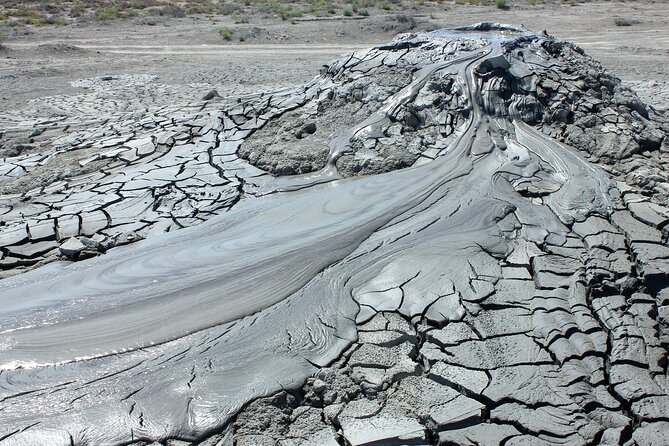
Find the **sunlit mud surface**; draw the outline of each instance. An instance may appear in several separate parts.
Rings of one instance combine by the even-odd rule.
[[[95,130],[78,130],[50,140],[45,150],[7,155],[0,166],[1,262],[8,276],[0,282],[0,443],[10,445],[124,444],[144,440],[199,441],[213,434],[239,444],[414,444],[538,444],[525,441],[572,444],[654,444],[669,427],[667,384],[667,335],[669,263],[666,169],[656,159],[667,156],[666,121],[574,46],[518,28],[485,24],[467,28],[401,36],[387,45],[343,57],[327,66],[315,80],[294,90],[192,104],[186,113],[166,108],[131,113],[130,104],[110,105],[109,117]],[[250,420],[263,403],[298,415],[254,432]],[[624,171],[627,162],[640,152],[649,153],[635,167],[654,172],[652,185]],[[62,122],[19,122],[12,129],[34,126],[39,136],[64,127]],[[126,78],[115,89],[143,85],[151,96],[151,79]],[[254,402],[231,424],[249,402],[287,390],[292,399]],[[65,176],[51,177],[57,166],[71,166]],[[307,413],[311,428],[293,432]],[[104,90],[111,80],[92,82],[90,88]]]

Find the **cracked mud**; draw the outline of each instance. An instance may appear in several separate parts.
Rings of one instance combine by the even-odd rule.
[[[184,444],[229,445],[533,444],[666,445],[669,426],[667,351],[669,316],[668,118],[640,100],[575,45],[507,25],[481,24],[460,29],[401,35],[388,44],[342,57],[325,67],[319,77],[299,88],[179,106],[164,103],[170,89],[142,76],[86,79],[87,95],[49,99],[69,116],[5,115],[2,136],[5,148],[27,131],[40,145],[6,148],[0,168],[0,266],[5,277],[0,283],[0,445]],[[136,103],[114,99],[120,88],[138,92]],[[143,96],[157,98],[158,106],[142,107]],[[106,114],[91,114],[105,103]]]

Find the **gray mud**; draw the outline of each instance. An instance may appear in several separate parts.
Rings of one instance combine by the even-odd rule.
[[[388,44],[347,55],[328,65],[319,77],[299,88],[232,99],[218,98],[173,110],[167,106],[131,113],[132,104],[113,104],[106,119],[5,159],[1,166],[6,190],[35,181],[35,186],[1,196],[0,264],[11,276],[0,281],[0,443],[4,445],[143,444],[152,441],[212,444],[662,444],[669,423],[667,369],[669,274],[666,120],[575,46],[517,27],[484,23],[473,27],[399,36]],[[81,167],[100,162],[89,174],[44,181],[44,169],[76,161]],[[109,79],[88,79],[92,104],[113,93]],[[149,96],[162,87],[146,79],[128,78],[115,88],[145,88]],[[32,123],[39,135],[64,126],[57,121]],[[638,173],[652,172],[652,184]]]

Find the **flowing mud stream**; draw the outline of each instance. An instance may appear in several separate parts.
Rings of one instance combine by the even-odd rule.
[[[603,233],[598,229],[578,233],[575,228],[610,218],[621,196],[608,174],[578,151],[530,125],[539,122],[535,66],[546,68],[546,36],[511,27],[484,25],[401,37],[390,44],[340,59],[302,89],[271,95],[258,95],[174,122],[192,123],[188,142],[159,145],[160,135],[141,139],[139,134],[118,143],[122,149],[110,159],[135,149],[135,157],[105,171],[105,179],[79,179],[80,190],[66,199],[90,204],[90,193],[112,194],[112,184],[127,192],[111,205],[129,203],[115,214],[106,204],[90,208],[91,213],[104,208],[103,228],[113,228],[115,219],[158,222],[142,215],[162,207],[155,190],[182,177],[194,181],[206,173],[223,180],[206,186],[229,194],[227,205],[196,224],[168,232],[152,231],[147,238],[71,264],[51,263],[0,281],[0,445],[124,444],[139,440],[198,439],[224,428],[249,401],[286,389],[299,389],[310,375],[331,364],[358,339],[358,328],[386,311],[397,314],[414,325],[425,324],[447,332],[453,323],[485,313],[511,270],[522,270],[539,294],[551,288],[573,296],[565,317],[581,314],[570,330],[587,333],[574,344],[582,363],[570,362],[567,387],[578,381],[582,395],[575,402],[600,427],[591,433],[595,439],[608,429],[630,436],[630,426],[644,417],[620,406],[628,397],[609,382],[611,351],[586,338],[604,327],[590,299],[593,282],[585,279],[583,239]],[[314,143],[321,155],[310,172],[274,177],[253,166],[262,158],[262,133],[272,120],[293,119],[300,125],[323,115],[319,106],[342,95],[341,82],[364,82],[366,74],[383,66],[408,70],[412,79],[381,91],[365,107],[347,113],[352,120]],[[423,144],[404,165],[385,166],[377,147],[392,136],[418,138]],[[553,337],[567,329],[553,318],[564,311],[532,303],[526,311],[534,315],[536,336]],[[660,358],[645,369],[660,406],[667,403]],[[637,285],[653,301],[667,285],[661,273],[639,277],[656,282]],[[548,341],[537,356],[560,363],[565,346]],[[327,123],[318,122],[301,133],[296,143],[307,145]],[[516,83],[507,96],[501,78],[489,80],[494,73],[511,73]],[[87,216],[80,214],[76,236],[94,237],[83,229]],[[58,194],[47,187],[29,196],[37,206],[41,195]],[[138,196],[147,200],[139,214],[129,214]],[[438,123],[436,137],[425,134],[430,118]],[[666,262],[662,254],[647,263],[661,270]],[[17,218],[16,227],[32,227],[34,222]],[[558,253],[561,248],[582,250],[581,255]],[[9,179],[31,174],[31,164]],[[57,234],[66,227],[54,212]],[[595,353],[591,361],[579,355],[590,349]],[[666,407],[651,418],[657,420],[666,416]],[[578,326],[586,319],[598,329]],[[656,249],[667,249],[661,235]],[[95,136],[77,135],[78,142]],[[376,171],[364,170],[376,162]],[[590,383],[580,377],[594,375]]]

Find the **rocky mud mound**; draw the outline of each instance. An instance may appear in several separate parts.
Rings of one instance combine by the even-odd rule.
[[[37,52],[45,54],[51,54],[53,53],[58,54],[67,53],[86,52],[81,48],[71,44],[63,43],[51,43],[49,44],[42,44],[37,46]]]
[[[502,57],[481,65],[476,73],[481,86],[479,99],[485,112],[493,117],[506,118],[513,117],[541,129],[551,136],[581,149],[591,161],[601,162],[619,174],[628,174],[627,182],[668,199],[669,189],[666,176],[655,180],[644,179],[646,172],[634,172],[639,163],[632,162],[612,167],[620,160],[636,154],[658,152],[666,133],[653,121],[665,119],[644,105],[637,96],[577,47],[568,43],[546,38],[508,50]],[[321,79],[325,92],[271,121],[242,144],[237,154],[259,168],[278,175],[290,175],[318,170],[325,166],[330,143],[337,134],[337,129],[365,119],[388,98],[406,85],[416,64],[415,56],[437,61],[440,54],[435,54],[431,39],[421,40],[411,33],[391,44],[353,55],[326,68]],[[416,96],[385,112],[391,123],[381,135],[353,137],[345,154],[337,159],[336,166],[340,175],[347,176],[385,172],[412,165],[421,157],[432,158],[458,135],[454,132],[466,119],[467,99],[451,73],[437,73],[417,91]],[[472,42],[453,42],[448,52],[455,54],[468,49]],[[661,158],[655,153],[654,161],[659,162]]]
[[[54,99],[54,115],[30,119],[14,114],[2,131],[0,264],[8,277],[0,281],[0,445],[168,444],[255,445],[508,444],[666,444],[669,419],[667,348],[669,341],[668,122],[578,48],[545,35],[505,25],[481,24],[461,29],[402,35],[388,44],[342,57],[301,88],[173,107],[138,107],[113,89],[157,95],[149,81],[132,77],[88,80],[90,95]],[[108,114],[81,127],[80,115],[109,102]],[[70,104],[71,112],[58,114],[57,105]]]

